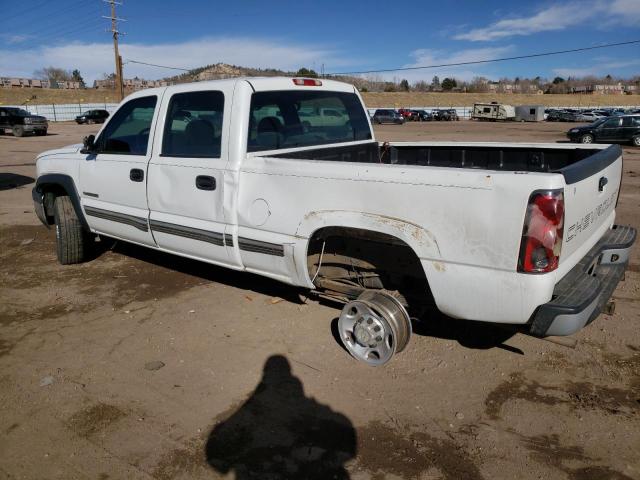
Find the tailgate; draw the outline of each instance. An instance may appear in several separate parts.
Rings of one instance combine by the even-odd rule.
[[[565,178],[566,186],[564,192],[565,208],[564,238],[561,252],[559,273],[562,276],[575,265],[588,250],[595,245],[606,229],[612,225],[614,220],[614,211],[618,196],[622,173],[622,151],[619,145],[612,145],[599,150],[594,150],[594,154],[580,161],[560,170]]]

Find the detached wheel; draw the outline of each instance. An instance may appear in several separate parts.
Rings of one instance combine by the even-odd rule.
[[[88,249],[88,236],[84,230],[76,214],[70,199],[68,196],[60,196],[55,199],[54,208],[54,214],[56,237],[56,247],[57,257],[60,264],[64,265],[80,263],[86,259],[86,253]]]
[[[24,134],[24,127],[17,125],[15,126],[14,126],[12,130],[15,137],[22,137]]]
[[[632,145],[637,146],[635,147],[640,147],[640,135],[638,135],[632,138]]]
[[[407,346],[412,332],[410,318],[404,307],[398,300],[385,291],[367,290],[360,295],[357,299],[347,303],[342,310],[338,323],[338,329],[342,343],[352,356],[356,359],[372,366],[380,366],[390,361],[394,354],[399,353]]]
[[[580,139],[580,143],[586,144],[590,144],[594,142],[594,139],[593,135],[589,134],[584,134]]]

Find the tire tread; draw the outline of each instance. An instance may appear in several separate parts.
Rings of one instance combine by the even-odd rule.
[[[54,208],[54,214],[56,229],[56,250],[59,263],[66,265],[79,263],[85,260],[86,256],[87,242],[86,243],[87,236],[76,214],[70,199],[68,196],[60,196],[55,199]]]

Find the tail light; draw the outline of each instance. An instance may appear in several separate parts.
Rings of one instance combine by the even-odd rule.
[[[517,271],[527,273],[544,273],[553,271],[558,267],[562,244],[564,221],[564,198],[562,190],[533,192],[529,199],[522,237]]]
[[[321,81],[316,79],[300,78],[294,78],[293,81],[294,84],[300,86],[322,86],[322,82]]]

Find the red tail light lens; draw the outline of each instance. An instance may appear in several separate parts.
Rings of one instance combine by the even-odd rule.
[[[554,271],[558,266],[562,245],[564,221],[564,199],[562,190],[534,192],[529,199],[521,243],[518,265],[518,271],[528,273],[544,273]]]
[[[294,78],[293,81],[294,84],[300,86],[322,86],[322,82],[321,81],[316,79],[298,78]]]

